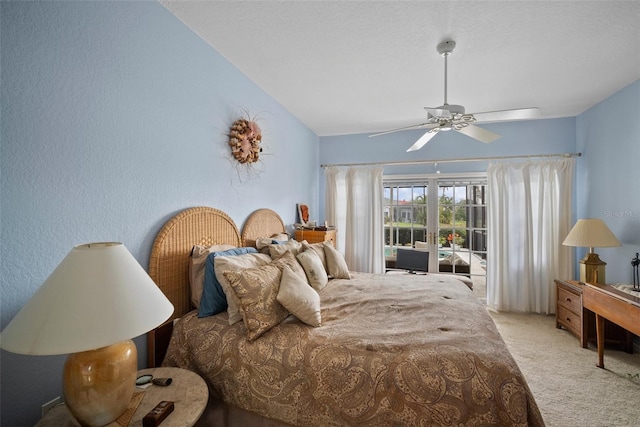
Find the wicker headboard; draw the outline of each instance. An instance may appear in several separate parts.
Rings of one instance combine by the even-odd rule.
[[[223,211],[207,207],[195,207],[184,210],[167,221],[157,235],[152,248],[149,263],[149,275],[172,303],[175,308],[173,315],[165,324],[148,334],[148,367],[158,366],[164,356],[172,329],[172,321],[188,313],[192,308],[191,304],[189,280],[189,255],[194,245],[210,246],[220,244],[226,244],[236,246],[255,246],[255,240],[259,237],[267,237],[277,233],[285,232],[284,224],[277,213],[268,209],[260,209],[251,214],[245,223],[241,236],[233,220]]]
[[[286,228],[280,216],[275,212],[269,209],[260,209],[253,212],[247,219],[242,229],[242,238],[243,246],[248,246],[255,247],[256,239],[262,237],[269,237],[275,234],[286,233]]]
[[[193,207],[185,210],[176,215],[165,224],[157,235],[152,248],[149,264],[149,275],[174,305],[175,310],[171,320],[182,316],[191,310],[188,269],[190,253],[194,245],[210,246],[217,244],[241,245],[241,238],[234,221],[223,211],[207,207]]]

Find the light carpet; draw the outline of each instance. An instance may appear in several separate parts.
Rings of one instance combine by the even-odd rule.
[[[490,312],[503,338],[525,377],[548,427],[587,427],[640,426],[640,354],[628,354],[622,351],[606,348],[604,359],[605,369],[596,368],[597,350],[591,343],[586,350],[581,347],[577,338],[566,330],[555,328],[555,316],[513,313]]]

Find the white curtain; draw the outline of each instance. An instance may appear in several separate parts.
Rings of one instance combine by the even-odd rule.
[[[344,253],[347,264],[352,271],[379,273],[384,273],[383,187],[382,182],[383,168],[379,167],[370,168],[360,167],[341,169],[334,167],[325,168],[325,176],[326,186],[325,217],[328,222],[335,225],[338,231],[337,245],[339,250]]]
[[[571,229],[572,215],[572,198],[574,158],[556,160],[518,163],[498,162],[489,165],[487,176],[488,185],[487,260],[487,305],[495,310],[532,312],[549,314],[555,312],[555,279],[573,278],[573,253],[571,248],[563,246],[562,242]]]

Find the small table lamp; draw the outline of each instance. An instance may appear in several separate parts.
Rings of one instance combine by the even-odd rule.
[[[70,353],[64,366],[63,385],[66,404],[77,421],[84,426],[103,426],[117,419],[127,408],[134,392],[137,369],[137,350],[131,338],[144,334],[167,320],[173,312],[173,306],[136,260],[121,243],[105,242],[80,245],[73,248],[28,302],[2,332],[0,347],[14,353],[33,355],[53,355]]]
[[[605,267],[606,263],[600,260],[599,256],[593,251],[594,247],[610,247],[621,246],[621,244],[615,236],[601,219],[579,219],[563,242],[563,245],[579,247],[589,247],[589,251],[584,258],[580,260],[580,281],[591,283],[606,283],[605,274]]]

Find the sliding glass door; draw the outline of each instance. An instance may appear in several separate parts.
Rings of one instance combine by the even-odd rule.
[[[435,199],[437,184],[435,180],[419,180],[404,182],[384,182],[384,198],[385,248],[385,255],[387,267],[394,268],[398,248],[412,248],[429,252],[429,272],[437,272],[437,265],[438,261],[433,248],[437,249],[437,196]]]
[[[410,248],[429,251],[429,271],[461,274],[481,280],[486,276],[486,177],[470,177],[452,178],[436,176],[429,176],[395,178],[386,177],[384,181],[385,231],[385,254],[388,267],[393,267],[397,248]]]
[[[439,271],[467,275],[486,276],[486,180],[454,179],[438,180],[438,188],[439,196],[438,200],[439,220],[438,224],[439,250]]]

